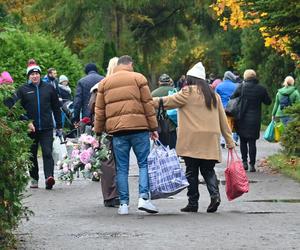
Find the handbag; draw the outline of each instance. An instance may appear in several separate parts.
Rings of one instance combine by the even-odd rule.
[[[166,198],[170,196],[174,195],[180,192],[188,186],[189,184],[186,178],[184,171],[181,166],[177,155],[175,149],[171,149],[162,145],[160,141],[155,141],[152,149],[147,159],[148,163],[148,169],[149,183],[151,199],[155,199]]]
[[[158,127],[158,131],[160,140],[163,145],[169,145],[170,138],[169,123],[167,115],[165,110],[164,109],[163,100],[161,97],[159,100],[159,107],[157,115]]]
[[[246,104],[246,100],[243,99],[244,93],[244,89],[242,84],[241,89],[241,95],[236,97],[229,100],[225,109],[225,111],[227,115],[232,117],[236,120],[241,120],[244,109]]]
[[[225,169],[225,173],[226,187],[225,187],[228,200],[230,201],[236,198],[249,191],[249,183],[247,175],[242,162],[237,153],[235,149],[229,149],[228,151],[227,168]],[[233,154],[233,150],[234,152],[236,154]]]

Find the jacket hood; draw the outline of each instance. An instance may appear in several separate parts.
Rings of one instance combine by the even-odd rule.
[[[296,89],[296,87],[294,86],[287,86],[289,87],[284,87],[278,90],[278,92],[282,95],[289,95],[295,91]]]
[[[64,86],[66,85],[59,84],[59,87],[64,90],[68,92],[69,93],[71,93],[71,88],[68,86]]]

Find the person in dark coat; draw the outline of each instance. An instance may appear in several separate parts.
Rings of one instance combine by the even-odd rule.
[[[244,81],[236,90],[231,97],[231,99],[235,98],[242,95],[242,114],[243,114],[240,120],[236,121],[236,126],[237,132],[240,137],[240,148],[242,156],[243,163],[245,170],[248,170],[248,147],[249,145],[250,168],[250,172],[255,172],[256,152],[256,140],[259,139],[260,134],[261,118],[261,104],[263,103],[267,105],[271,105],[271,100],[267,92],[266,88],[259,84],[255,70],[249,69],[244,72]]]
[[[85,66],[85,70],[86,76],[82,78],[79,80],[77,85],[76,92],[74,100],[74,116],[72,122],[74,123],[78,123],[80,119],[80,113],[82,113],[82,118],[85,117],[90,117],[91,114],[88,105],[90,98],[91,94],[90,91],[92,87],[103,79],[104,77],[98,74],[98,71],[96,65],[92,63],[90,63]]]
[[[27,72],[27,82],[18,88],[14,95],[6,101],[6,105],[11,109],[15,103],[20,102],[26,113],[21,118],[29,121],[28,130],[29,136],[32,140],[30,162],[31,160],[33,166],[30,170],[31,183],[30,188],[38,188],[39,175],[38,158],[38,145],[40,144],[42,150],[42,154],[46,189],[51,189],[55,183],[54,174],[54,163],[52,155],[54,119],[55,117],[56,127],[56,133],[58,136],[62,136],[62,130],[60,105],[57,93],[53,85],[48,84],[41,80],[41,68],[36,63],[34,59],[29,59],[26,74]]]

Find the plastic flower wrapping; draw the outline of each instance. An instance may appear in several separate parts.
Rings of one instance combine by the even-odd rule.
[[[108,135],[104,134],[99,138],[87,134],[83,134],[77,139],[72,139],[67,141],[66,145],[68,154],[63,157],[63,160],[57,162],[56,166],[59,171],[58,175],[58,179],[66,182],[70,184],[72,183],[77,172],[77,177],[79,177],[79,173],[81,173],[83,177],[89,179],[93,178],[97,178],[101,175],[101,170],[102,162],[108,160],[111,154],[111,150],[107,146],[107,136]]]

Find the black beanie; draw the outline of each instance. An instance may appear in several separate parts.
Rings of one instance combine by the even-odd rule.
[[[94,71],[98,73],[98,71],[97,67],[94,63],[90,63],[86,65],[85,68],[85,72],[87,75],[90,71]]]

